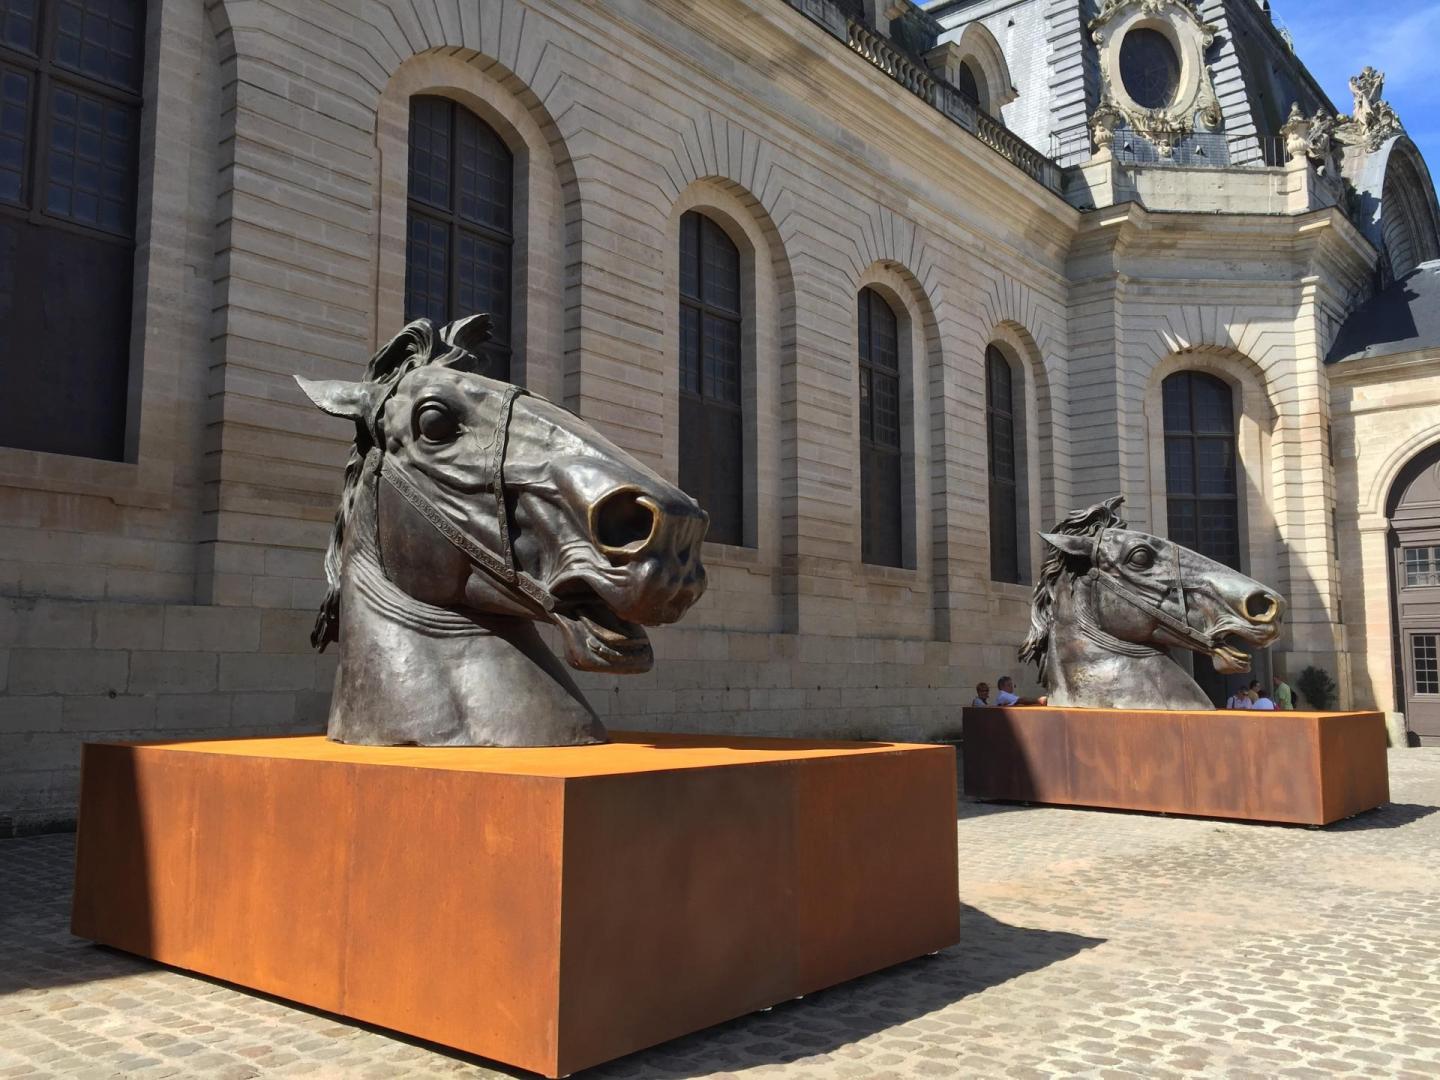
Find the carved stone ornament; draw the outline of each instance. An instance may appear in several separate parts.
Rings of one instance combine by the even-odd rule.
[[[315,406],[354,423],[355,436],[325,566],[329,588],[310,640],[319,650],[338,640],[340,656],[327,733],[336,741],[377,745],[565,745],[606,741],[605,728],[535,628],[542,622],[554,627],[571,668],[617,674],[649,671],[654,656],[643,626],[674,622],[703,594],[706,581],[700,553],[709,518],[694,500],[601,436],[578,416],[522,388],[476,374],[480,346],[489,337],[489,317],[482,314],[435,329],[426,319],[412,322],[375,354],[359,382],[296,380]]]
[[[1404,127],[1392,106],[1382,99],[1385,75],[1373,67],[1367,66],[1362,72],[1348,80],[1354,100],[1354,110],[1351,116],[1339,118],[1335,136],[1343,145],[1360,146],[1371,152],[1377,151],[1391,137],[1403,133]]]
[[[1250,671],[1250,658],[1236,643],[1264,649],[1278,638],[1286,605],[1279,593],[1238,572],[1171,541],[1129,529],[1118,513],[1124,498],[1117,497],[1070,515],[1042,538],[1048,551],[1032,597],[1031,631],[1020,651],[1021,661],[1036,663],[1051,706],[1118,709],[1201,710],[1215,707],[1191,676],[1168,653],[1176,648],[1209,656],[1217,671],[1231,675]]]
[[[1091,113],[1090,126],[1093,141],[1097,152],[1110,148],[1113,144],[1115,132],[1125,121],[1125,117],[1112,105],[1104,102]]]
[[[1312,118],[1304,117],[1297,102],[1293,103],[1286,122],[1279,131],[1284,139],[1288,159],[1294,160],[1303,158],[1314,164],[1322,175],[1339,176],[1336,140],[1338,118],[1327,114],[1320,108]]]
[[[1198,129],[1214,130],[1222,124],[1222,112],[1204,54],[1214,41],[1218,27],[1203,20],[1190,0],[1108,0],[1089,28],[1099,51],[1102,85],[1101,102],[1095,113],[1108,109],[1104,122],[1111,132],[1122,125],[1153,142],[1164,156],[1169,156],[1177,145]],[[1122,48],[1128,33],[1151,30],[1168,40],[1179,69],[1172,94],[1163,103],[1137,101],[1126,87],[1121,68]]]

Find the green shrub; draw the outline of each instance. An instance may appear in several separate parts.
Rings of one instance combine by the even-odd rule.
[[[1309,665],[1301,672],[1296,685],[1307,702],[1317,711],[1326,711],[1333,708],[1338,698],[1338,687],[1327,671]]]

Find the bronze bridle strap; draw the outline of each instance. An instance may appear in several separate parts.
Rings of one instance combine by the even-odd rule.
[[[494,440],[494,454],[490,469],[491,487],[496,503],[496,514],[501,553],[493,552],[464,531],[415,486],[403,468],[381,450],[380,475],[448,541],[482,569],[512,589],[517,589],[547,612],[554,610],[557,600],[542,584],[515,564],[504,486],[504,463],[508,440],[508,433],[515,399],[529,392],[518,386],[510,386],[502,399]]]
[[[1102,530],[1093,539],[1091,568],[1087,576],[1098,584],[1151,617],[1182,639],[1191,643],[1200,651],[1208,654],[1214,651],[1214,645],[1210,638],[1189,625],[1178,546],[1172,543],[1175,553],[1175,590],[1179,593],[1180,619],[1162,609],[1163,599],[1158,603],[1138,593],[1116,577],[1106,573],[1100,568],[1100,554],[1102,542],[1108,530]]]

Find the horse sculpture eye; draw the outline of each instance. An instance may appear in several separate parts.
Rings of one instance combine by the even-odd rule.
[[[436,404],[427,404],[420,409],[416,418],[416,426],[420,436],[428,442],[443,443],[453,441],[459,433],[459,424],[454,415],[444,406]]]
[[[1155,558],[1154,552],[1147,548],[1142,547],[1136,549],[1130,553],[1126,560],[1129,565],[1137,569],[1144,570],[1151,568],[1154,564]]]

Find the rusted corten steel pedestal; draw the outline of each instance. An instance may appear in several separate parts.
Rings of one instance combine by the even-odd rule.
[[[555,1077],[955,944],[959,934],[954,753],[949,747],[621,734],[609,745],[529,749],[358,747],[311,737],[149,744],[93,744],[85,746],[73,930],[84,938]]]
[[[1236,711],[1191,712],[999,707],[965,709],[963,754],[965,794],[984,799],[1020,801],[1322,826],[1381,805],[1389,800],[1385,726],[1380,713],[1328,713]]]

